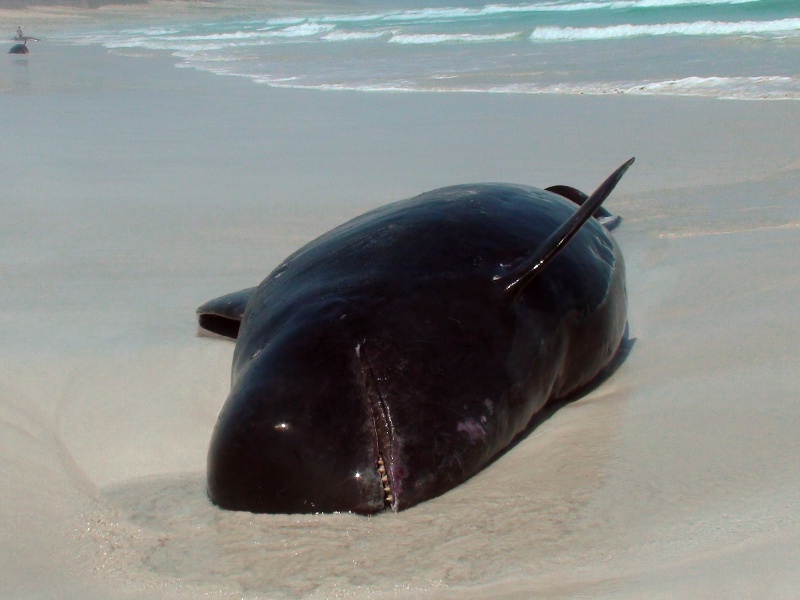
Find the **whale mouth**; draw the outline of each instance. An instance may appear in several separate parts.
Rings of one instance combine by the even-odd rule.
[[[380,476],[383,487],[384,495],[384,501],[388,507],[391,507],[394,500],[393,493],[390,486],[387,472],[381,455],[379,453],[377,461],[377,469]]]
[[[363,396],[372,418],[376,458],[376,467],[383,489],[385,507],[397,511],[396,504],[397,496],[392,486],[392,464],[394,435],[391,414],[388,406],[380,392],[377,377],[367,357],[366,342],[362,340],[356,347],[355,352],[360,365],[359,374],[359,381]]]

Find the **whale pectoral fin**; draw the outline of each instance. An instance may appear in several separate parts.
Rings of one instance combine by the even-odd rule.
[[[581,206],[588,200],[589,196],[583,192],[570,186],[562,185],[556,185],[546,188],[546,190],[557,194],[573,202],[579,206]],[[614,215],[601,206],[593,214],[594,218],[609,231],[615,228],[621,221],[621,217]]]
[[[248,302],[258,288],[252,287],[216,298],[201,305],[197,310],[199,326],[203,329],[227,337],[237,339],[241,320]]]
[[[560,226],[527,258],[514,268],[502,276],[494,279],[509,292],[518,299],[522,291],[567,244],[584,224],[600,207],[602,203],[610,194],[635,159],[631,158],[608,177],[597,189],[594,193],[583,202],[575,213]]]

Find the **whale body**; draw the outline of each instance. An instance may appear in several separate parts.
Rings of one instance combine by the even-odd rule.
[[[594,381],[612,361],[623,337],[628,320],[622,252],[602,223],[613,225],[617,220],[600,207],[634,159],[616,170],[590,197],[564,185],[547,190],[513,184],[475,184],[446,187],[373,210],[338,227],[302,247],[275,268],[261,284],[205,303],[197,310],[200,327],[235,339],[231,392],[220,413],[209,447],[207,488],[210,499],[224,509],[279,513],[402,510],[444,493],[473,476],[510,445],[548,403],[569,396]]]

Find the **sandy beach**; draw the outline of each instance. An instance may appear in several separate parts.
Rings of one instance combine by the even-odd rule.
[[[796,598],[800,584],[800,314],[797,310],[800,262],[800,102],[657,97],[326,92],[280,89],[176,67],[168,57],[129,58],[99,48],[42,43],[27,57],[4,56],[0,64],[0,183],[3,205],[0,227],[0,320],[0,596],[7,598],[759,598]],[[451,183],[506,181],[546,187],[560,182],[590,191],[631,155],[637,162],[605,205],[624,220],[614,234],[626,258],[632,352],[616,373],[592,393],[560,410],[491,467],[452,492],[402,513],[366,518],[353,515],[257,515],[219,511],[204,495],[208,438],[228,389],[233,343],[197,334],[194,308],[208,299],[258,283],[290,252],[339,223],[376,206]]]

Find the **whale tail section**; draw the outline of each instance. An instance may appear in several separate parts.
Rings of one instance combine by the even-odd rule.
[[[588,200],[589,196],[582,191],[570,186],[562,185],[555,185],[545,188],[546,190],[557,194],[573,202],[579,206],[581,206]],[[614,215],[601,206],[591,215],[610,232],[621,223],[621,217]]]

